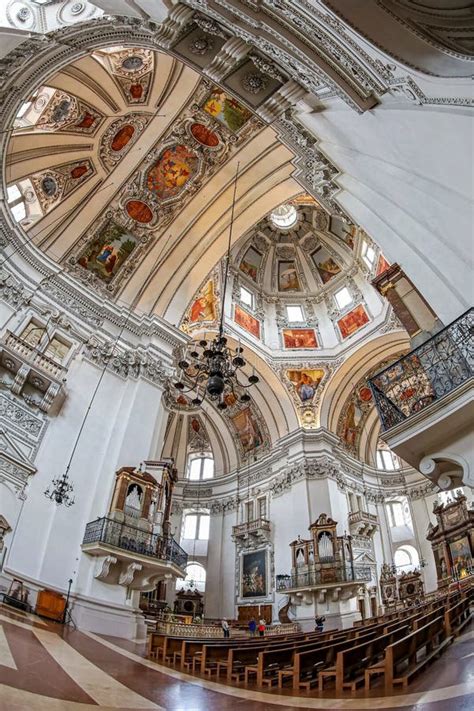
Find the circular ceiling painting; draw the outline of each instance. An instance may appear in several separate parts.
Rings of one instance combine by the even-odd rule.
[[[203,145],[210,147],[214,147],[218,146],[219,142],[219,138],[216,133],[209,129],[204,124],[198,123],[193,123],[190,129],[191,133],[196,140]]]
[[[149,207],[145,202],[138,200],[131,200],[127,202],[126,207],[125,208],[129,216],[134,220],[141,223],[146,224],[150,223],[153,218],[153,213]]]

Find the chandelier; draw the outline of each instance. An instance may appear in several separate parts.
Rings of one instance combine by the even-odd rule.
[[[73,486],[68,477],[68,473],[64,473],[61,477],[53,480],[44,493],[47,498],[59,505],[63,504],[68,507],[72,506],[75,502],[73,495],[72,497]]]
[[[253,372],[251,376],[246,376],[243,370],[247,364],[243,356],[244,349],[238,344],[234,349],[228,345],[228,340],[224,335],[224,316],[225,300],[227,291],[237,185],[239,166],[237,166],[233,194],[227,253],[226,257],[219,329],[214,339],[202,340],[187,347],[185,354],[178,364],[181,371],[180,379],[174,383],[174,387],[181,392],[195,392],[195,396],[192,401],[192,405],[201,405],[206,396],[216,403],[219,409],[224,410],[228,407],[228,402],[234,403],[238,399],[242,402],[247,402],[251,399],[247,392],[240,393],[259,382],[258,376]],[[239,380],[239,375],[246,381]],[[232,396],[230,402],[228,396]]]

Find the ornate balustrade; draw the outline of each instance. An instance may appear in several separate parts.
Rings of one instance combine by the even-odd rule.
[[[250,536],[261,537],[266,537],[270,530],[270,522],[266,519],[261,518],[233,526],[232,531],[232,535],[234,539],[239,538],[246,538]]]
[[[86,529],[82,545],[87,546],[93,544],[102,543],[132,553],[173,563],[182,569],[186,566],[188,557],[186,553],[176,542],[173,538],[163,537],[135,527],[104,517],[88,523]]]
[[[290,575],[276,575],[276,587],[277,591],[282,592],[292,590],[316,588],[336,584],[350,584],[368,582],[371,580],[371,571],[369,566],[356,566],[348,568],[335,568],[318,571],[312,571]]]
[[[373,536],[378,526],[378,519],[376,515],[363,511],[357,511],[349,514],[348,519],[351,535]]]
[[[209,625],[204,623],[202,624],[183,624],[178,622],[164,621],[157,621],[156,632],[169,636],[183,637],[188,638],[208,638],[212,639],[219,638],[223,638],[223,632],[220,624]],[[265,633],[265,637],[290,633],[295,633],[299,631],[299,625],[296,623],[289,623],[285,624],[279,624],[272,627],[267,627]],[[249,636],[247,630],[237,629],[231,626],[231,637],[238,637],[245,638]]]
[[[17,353],[25,361],[29,362],[30,364],[40,368],[54,378],[61,381],[65,376],[67,372],[66,368],[59,364],[51,358],[40,352],[34,347],[18,336],[7,330],[4,342],[6,346]]]
[[[427,341],[374,376],[369,381],[382,425],[382,430],[386,431],[427,407],[432,403],[442,398],[474,376],[474,309],[471,308],[451,324],[443,329]]]

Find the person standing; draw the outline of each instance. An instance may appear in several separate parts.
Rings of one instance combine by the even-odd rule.
[[[254,618],[251,618],[248,624],[249,631],[251,636],[254,637],[256,633],[257,627],[257,626],[256,622]]]
[[[223,618],[221,623],[222,631],[223,629],[224,638],[229,638],[230,636],[230,632],[229,625],[226,619],[227,618]]]
[[[263,637],[266,629],[266,624],[264,619],[261,619],[259,622],[258,628],[259,636],[262,637]]]

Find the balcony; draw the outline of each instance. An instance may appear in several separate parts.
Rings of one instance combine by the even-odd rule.
[[[0,341],[0,366],[14,376],[10,383],[4,380],[4,384],[16,395],[21,395],[28,404],[36,406],[41,410],[50,414],[53,410],[57,412],[65,398],[64,382],[67,374],[66,368],[41,352],[36,348],[8,330]]]
[[[429,477],[443,489],[462,483],[472,486],[474,482],[473,465],[462,465],[472,459],[472,450],[468,442],[469,436],[468,427],[474,415],[474,309],[471,309],[427,341],[374,376],[369,381],[381,422],[382,437],[397,455]]]
[[[266,519],[261,518],[259,519],[247,522],[232,527],[232,536],[234,541],[247,541],[251,539],[268,539],[270,532],[270,522]]]
[[[278,592],[286,592],[298,590],[307,590],[313,588],[327,587],[329,585],[340,585],[357,583],[360,584],[371,581],[371,571],[369,566],[356,566],[340,569],[333,568],[316,572],[312,571],[290,575],[276,575],[276,588]]]
[[[348,518],[351,535],[363,536],[369,538],[373,537],[378,526],[378,517],[365,511],[356,511],[355,513],[350,513]]]
[[[95,575],[97,579],[114,584],[125,585],[134,589],[148,588],[152,580],[186,577],[184,569],[187,563],[188,556],[173,538],[163,537],[143,529],[127,525],[105,517],[87,524],[82,545],[82,552],[101,559],[99,567]]]

